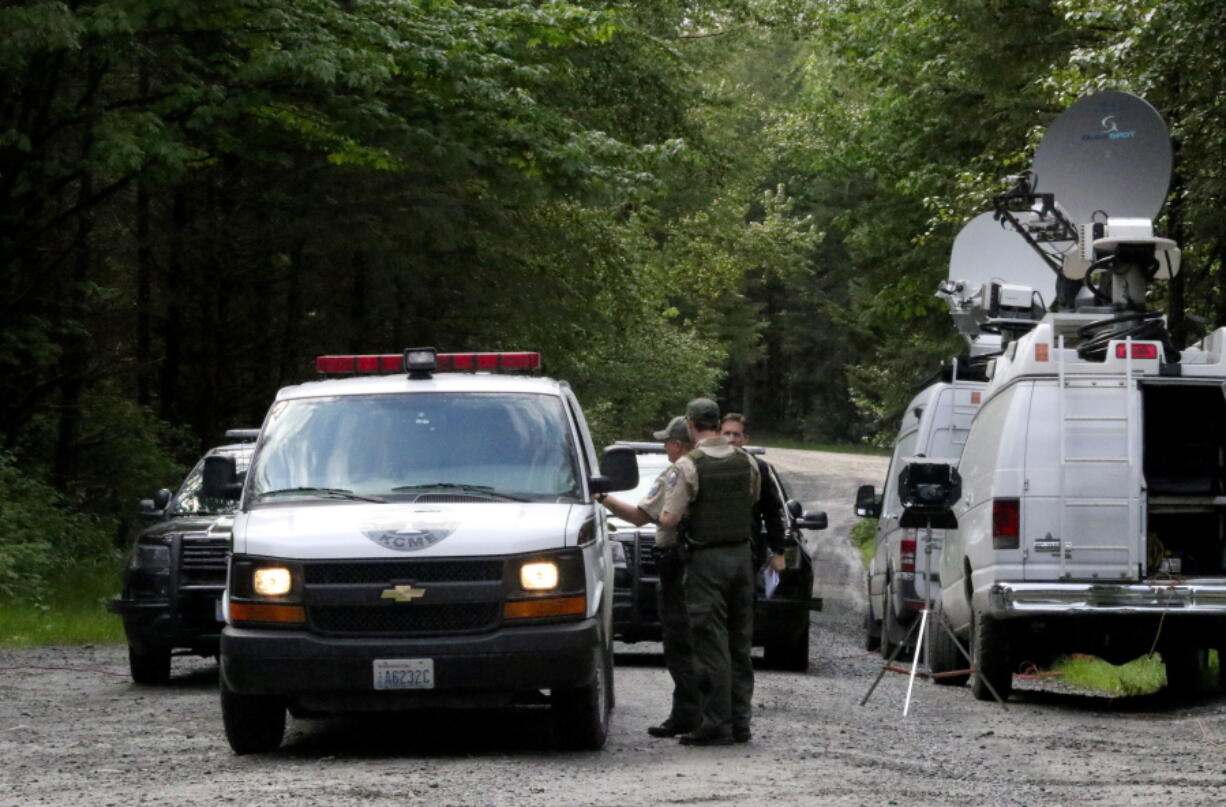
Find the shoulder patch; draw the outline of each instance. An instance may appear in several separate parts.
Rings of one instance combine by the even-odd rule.
[[[659,478],[657,478],[650,489],[647,495],[648,498],[652,498],[658,494],[661,488],[662,484],[662,480]]]
[[[676,486],[679,476],[679,472],[675,467],[669,470],[666,480],[667,487],[671,490]]]

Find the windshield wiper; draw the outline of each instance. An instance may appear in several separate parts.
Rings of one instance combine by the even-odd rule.
[[[350,490],[344,489],[312,487],[295,487],[268,491],[257,494],[257,498],[288,494],[304,494],[330,498],[381,503],[386,503],[385,499],[357,494]]]
[[[497,491],[492,486],[445,482],[438,482],[434,483],[428,483],[399,486],[392,488],[392,492],[408,492],[420,490],[441,489],[446,489],[467,491],[511,501],[529,501],[527,499]]]

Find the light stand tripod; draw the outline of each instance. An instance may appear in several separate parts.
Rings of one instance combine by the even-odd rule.
[[[908,683],[903,712],[904,717],[908,716],[915,679],[919,677],[934,679],[971,675],[978,675],[1002,708],[1007,710],[1006,704],[994,687],[975,665],[969,652],[958,639],[944,618],[937,616],[937,628],[942,630],[969,665],[966,669],[937,672],[932,671],[931,648],[924,643],[928,632],[929,615],[933,612],[934,600],[931,565],[933,550],[933,530],[931,518],[926,518],[924,527],[916,529],[917,538],[923,535],[924,551],[925,606],[920,612],[920,618],[912,623],[903,639],[895,648],[880,670],[873,683],[860,702],[860,707],[865,705],[887,672],[893,672],[908,675]],[[909,668],[895,665],[896,660],[917,633],[915,648]],[[919,671],[921,652],[926,670]],[[883,631],[888,630],[888,626],[883,626]]]

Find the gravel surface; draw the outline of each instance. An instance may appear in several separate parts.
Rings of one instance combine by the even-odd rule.
[[[883,481],[886,458],[773,449],[767,456],[782,470],[796,498],[828,511],[831,528],[810,536],[826,610],[814,616],[809,674],[762,672],[757,676],[752,744],[696,750],[646,736],[645,729],[666,713],[668,689],[657,648],[637,644],[618,655],[613,732],[604,752],[580,754],[551,751],[544,714],[533,710],[292,722],[284,747],[272,755],[236,757],[222,736],[214,662],[177,658],[172,683],[162,688],[135,687],[127,678],[124,646],[0,650],[0,805],[72,804],[447,805],[653,805],[658,804],[909,805],[1223,804],[1226,800],[1226,701],[1213,697],[1175,706],[1161,699],[1107,699],[1026,683],[1004,709],[974,701],[967,688],[951,689],[917,681],[910,717],[901,717],[907,678],[889,674],[866,706],[858,706],[879,668],[880,657],[862,652],[860,563],[846,539],[856,485]]]

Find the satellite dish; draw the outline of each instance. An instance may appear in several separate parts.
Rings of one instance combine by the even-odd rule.
[[[1011,229],[996,220],[993,213],[987,212],[974,217],[956,236],[952,249],[948,276],[950,280],[964,281],[967,292],[993,280],[1008,284],[1027,286],[1040,293],[1049,306],[1055,295],[1056,275],[1052,268]]]
[[[1172,167],[1172,147],[1167,127],[1158,112],[1143,99],[1125,92],[1105,91],[1081,99],[1056,118],[1048,129],[1038,149],[1034,162],[1037,192],[1053,194],[1056,202],[1074,225],[1090,223],[1096,211],[1104,211],[1109,217],[1156,219],[1169,191]]]

